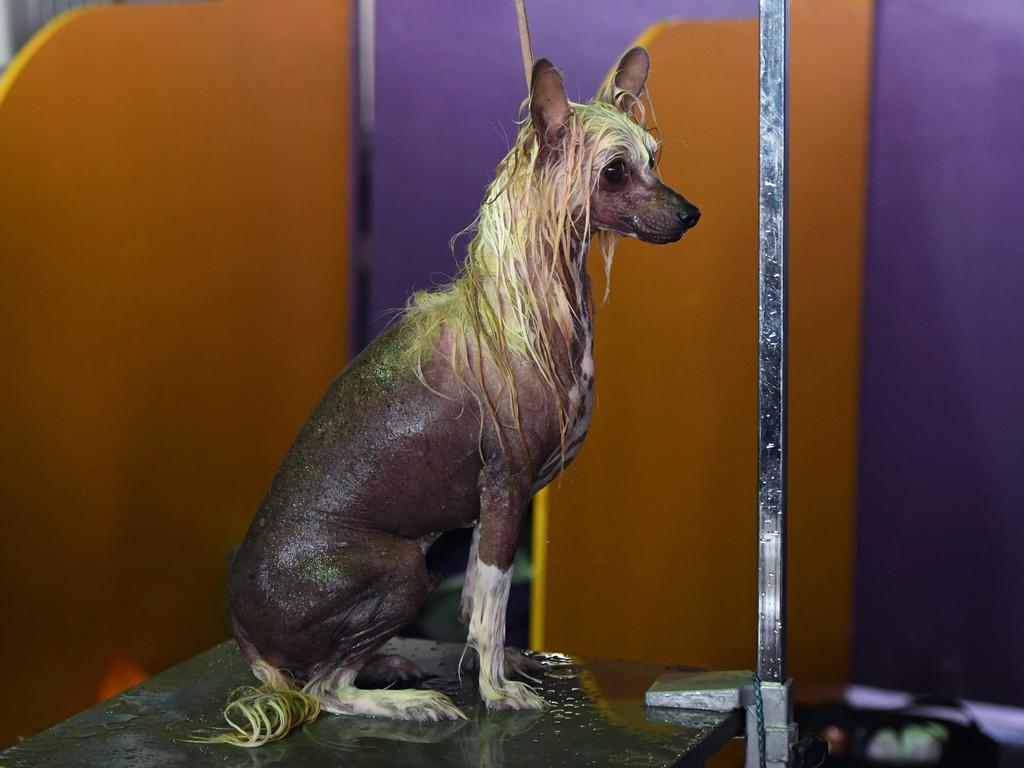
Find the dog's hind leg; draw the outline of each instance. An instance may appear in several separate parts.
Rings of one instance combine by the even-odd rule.
[[[240,553],[233,576],[231,608],[240,645],[248,655],[255,653],[275,666],[296,670],[306,683],[300,692],[314,697],[323,711],[344,714],[369,714],[396,718],[428,720],[462,717],[449,698],[431,691],[361,690],[355,684],[358,672],[374,659],[381,647],[414,617],[426,599],[430,581],[422,551],[414,540],[382,532],[340,528],[321,531],[305,529],[292,535],[278,535],[276,551],[250,563]],[[384,667],[398,665],[408,672],[418,668],[393,659],[382,662]],[[285,584],[287,589],[266,588]]]
[[[395,654],[377,654],[369,659],[359,671],[354,684],[361,688],[383,688],[395,685],[400,686],[406,686],[417,683],[427,678],[428,674],[415,662],[405,657]]]
[[[430,581],[422,552],[414,541],[385,534],[362,532],[357,543],[342,549],[338,564],[347,574],[345,594],[337,596],[336,610],[322,624],[330,630],[331,644],[335,651],[331,660],[312,673],[303,691],[316,697],[323,711],[336,714],[375,716],[409,720],[428,721],[465,718],[449,697],[436,691],[388,688],[376,690],[356,687],[357,678],[365,667],[364,684],[386,683],[382,676],[424,677],[424,673],[414,662],[399,656],[377,655],[380,648],[405,624],[414,617],[426,598]]]
[[[444,694],[432,690],[398,689],[364,690],[354,686],[360,665],[350,665],[331,670],[311,680],[302,690],[318,699],[322,711],[347,715],[366,715],[418,721],[432,721],[458,719],[467,719],[461,710]]]

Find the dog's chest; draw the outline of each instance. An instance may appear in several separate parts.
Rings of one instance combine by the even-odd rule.
[[[573,357],[574,383],[568,392],[567,405],[568,423],[563,444],[559,444],[548,458],[538,475],[534,492],[550,483],[575,457],[581,448],[588,430],[595,396],[595,373],[593,353],[593,327],[589,308],[585,301],[580,313],[582,321],[580,332],[577,342],[579,353]]]
[[[570,414],[574,414],[571,418],[569,431],[566,436],[566,462],[571,461],[577,454],[588,431],[594,400],[594,380],[593,335],[592,327],[588,324],[581,340],[583,347],[577,370],[577,382],[570,392]]]

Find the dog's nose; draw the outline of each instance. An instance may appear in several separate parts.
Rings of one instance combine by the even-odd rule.
[[[677,212],[678,218],[681,224],[685,229],[689,229],[696,225],[700,219],[701,213],[700,209],[694,206],[689,206]]]

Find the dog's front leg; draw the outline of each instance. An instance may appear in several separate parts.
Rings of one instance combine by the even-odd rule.
[[[468,626],[471,621],[475,586],[476,588],[478,554],[479,548],[480,527],[479,522],[473,529],[472,538],[465,576],[464,584],[460,600],[459,618],[462,623]]]
[[[486,705],[492,709],[542,709],[544,700],[524,683],[507,679],[505,672],[505,621],[513,561],[523,517],[528,506],[530,485],[521,478],[486,467],[480,476],[479,486],[481,506],[476,558],[476,567],[468,642],[478,652],[480,665],[479,688]]]

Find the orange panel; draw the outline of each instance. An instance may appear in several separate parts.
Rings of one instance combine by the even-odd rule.
[[[678,23],[658,27],[647,42],[653,61],[650,84],[664,143],[662,176],[703,209],[702,223],[677,246],[656,247],[623,240],[615,261],[610,302],[597,318],[598,403],[587,447],[549,496],[547,570],[543,646],[588,654],[677,661],[720,668],[753,666],[756,650],[756,380],[757,269],[757,21]],[[855,425],[871,4],[857,0],[824,4],[799,0],[792,10],[792,188],[790,560],[791,671],[802,679],[824,684],[845,679],[849,644]]]
[[[865,243],[873,4],[870,0],[849,0],[827,3],[797,0],[792,13],[791,226],[790,456],[789,489],[790,524],[789,647],[791,672],[804,688],[848,682],[852,623],[853,564],[863,262]]]
[[[103,8],[60,18],[31,43],[0,84],[0,335],[4,348],[4,372],[0,380],[0,501],[5,527],[0,543],[5,698],[0,703],[0,745],[65,717],[138,676],[160,670],[226,637],[224,586],[229,551],[240,539],[280,459],[314,402],[346,360],[349,151],[349,3],[307,0],[299,13],[289,0],[236,0],[221,3]]]

